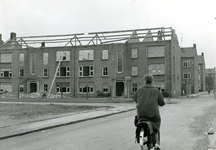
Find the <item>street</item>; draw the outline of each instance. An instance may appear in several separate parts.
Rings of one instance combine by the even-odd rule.
[[[125,150],[140,149],[138,144],[135,141],[135,128],[133,122],[134,117],[136,113],[135,111],[130,111],[125,113],[78,123],[51,129],[11,138],[0,140],[0,149],[3,150]],[[168,104],[160,108],[162,120],[161,131],[161,146],[163,150],[171,150],[175,149],[180,150],[202,150],[206,149],[208,143],[206,134],[209,128],[212,127],[216,129],[216,121],[214,116],[216,113],[216,101],[212,95],[206,95],[198,98],[182,99],[177,99],[177,103]]]

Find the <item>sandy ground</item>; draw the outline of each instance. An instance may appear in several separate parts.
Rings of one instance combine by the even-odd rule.
[[[53,104],[45,105],[25,104],[0,104],[0,127],[9,126],[17,124],[42,120],[59,117],[72,114],[83,113],[100,109],[108,109],[112,107],[106,106],[90,106],[82,105],[84,106],[68,105],[59,105]]]

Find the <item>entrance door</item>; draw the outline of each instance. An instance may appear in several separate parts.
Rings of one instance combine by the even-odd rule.
[[[30,83],[30,93],[38,92],[37,91],[37,83]]]
[[[124,96],[124,92],[123,94],[124,90],[124,82],[116,82],[116,96]]]

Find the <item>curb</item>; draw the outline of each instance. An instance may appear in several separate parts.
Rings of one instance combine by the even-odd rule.
[[[41,127],[43,128],[33,130],[20,133],[18,133],[6,136],[0,137],[0,141],[1,140],[13,137],[25,135],[30,133],[37,132],[43,130],[51,129],[54,128],[66,125],[75,124],[77,123],[86,121],[96,119],[105,117],[114,115],[127,112],[131,111],[136,109],[137,108],[134,108],[126,110],[113,113],[108,114],[95,117],[92,117],[80,120],[70,122],[66,123],[64,123],[57,125],[53,125],[46,127]]]

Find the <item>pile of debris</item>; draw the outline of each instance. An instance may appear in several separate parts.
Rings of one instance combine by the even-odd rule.
[[[66,98],[66,96],[62,96],[61,94],[48,94],[48,92],[46,91],[41,90],[39,91],[38,91],[34,93],[27,94],[23,93],[19,93],[19,98],[33,98],[37,99],[44,98],[55,99],[62,98],[60,97]],[[1,95],[0,93],[0,97],[1,99],[8,98],[18,98],[18,93],[2,93]]]

